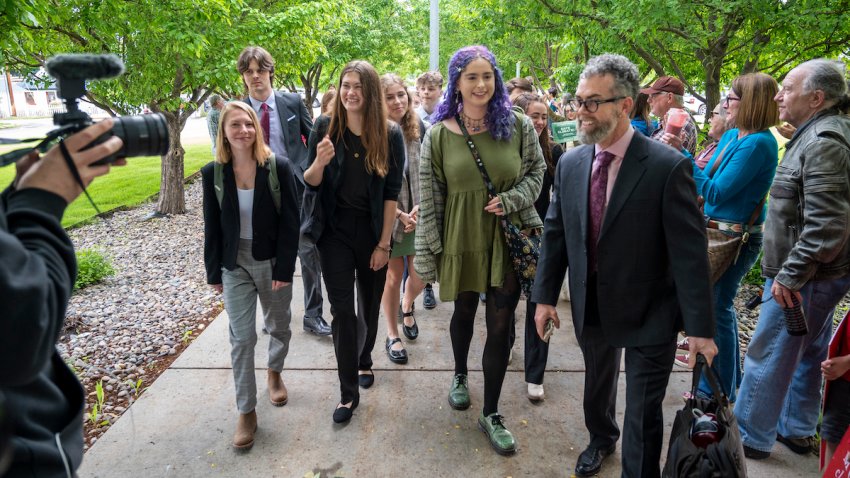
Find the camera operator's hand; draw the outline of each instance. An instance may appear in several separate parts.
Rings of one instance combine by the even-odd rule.
[[[25,170],[24,174],[20,176],[17,185],[17,189],[34,188],[43,189],[57,194],[70,203],[82,192],[73,175],[69,170],[58,144],[52,148],[38,161],[29,164],[25,163],[18,171]],[[121,139],[114,136],[103,143],[84,151],[80,151],[97,138],[111,129],[113,125],[112,119],[107,119],[91,126],[67,138],[65,144],[77,168],[83,184],[87,187],[94,178],[109,173],[110,165],[102,165],[94,166],[93,163],[119,150],[123,144]],[[112,164],[121,165],[126,164],[126,160],[122,159]],[[28,157],[22,161],[28,162],[33,161]]]

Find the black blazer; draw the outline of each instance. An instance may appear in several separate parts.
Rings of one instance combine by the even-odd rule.
[[[401,189],[405,149],[403,136],[398,126],[392,123],[389,133],[389,170],[387,175],[383,178],[375,174],[371,175],[369,191],[372,227],[375,233],[376,239],[380,239],[383,226],[383,215],[384,201],[397,201]],[[341,140],[334,141],[335,157],[325,168],[322,183],[317,187],[306,184],[307,188],[318,192],[325,223],[322,229],[323,234],[334,227],[334,213],[336,206],[336,194],[343,176],[345,148]],[[316,121],[308,142],[308,157],[310,165],[315,160],[317,145],[329,130],[330,118],[326,116],[320,116]]]
[[[304,183],[303,174],[309,165],[305,143],[311,132],[313,125],[313,120],[300,96],[296,93],[290,93],[275,91],[275,103],[281,127],[284,132],[284,142],[288,158],[293,165],[293,171],[300,182]],[[250,100],[246,98],[245,102],[250,104]]]
[[[268,182],[269,170],[258,165],[255,180],[252,219],[253,229],[252,254],[255,260],[275,260],[272,276],[275,281],[292,282],[299,241],[299,216],[295,181],[290,163],[278,158],[276,162],[281,196],[280,214],[276,211]],[[224,196],[220,208],[214,189],[214,163],[210,162],[201,169],[203,184],[204,240],[204,258],[208,284],[222,284],[222,267],[231,270],[235,269],[239,242],[240,222],[238,199],[232,163],[223,164]]]
[[[714,337],[713,297],[708,274],[707,245],[703,219],[698,210],[691,162],[670,147],[636,133],[628,148],[613,189],[598,241],[597,288],[600,319],[604,335],[613,347],[658,345],[673,340],[678,331],[684,329],[689,336]],[[555,305],[568,265],[572,312],[577,338],[581,338],[586,308],[588,196],[594,145],[583,145],[564,154],[557,164],[552,201],[545,218],[542,250],[532,298],[537,303]]]

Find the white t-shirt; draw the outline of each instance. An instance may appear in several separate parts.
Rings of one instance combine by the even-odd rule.
[[[237,192],[240,217],[240,239],[253,239],[253,228],[252,219],[253,207],[254,189],[241,189],[237,188]]]

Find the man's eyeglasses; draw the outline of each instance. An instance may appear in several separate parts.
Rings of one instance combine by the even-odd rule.
[[[578,111],[582,107],[584,107],[588,113],[595,113],[598,109],[600,104],[616,102],[627,97],[623,96],[619,96],[613,98],[602,100],[598,100],[594,99],[586,100],[575,99],[570,101],[570,104],[574,110]]]

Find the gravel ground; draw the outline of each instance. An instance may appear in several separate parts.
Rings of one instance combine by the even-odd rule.
[[[144,390],[154,381],[222,309],[220,298],[206,284],[202,257],[203,244],[202,194],[200,180],[188,186],[186,196],[187,214],[147,220],[156,205],[149,203],[128,211],[120,211],[96,223],[71,230],[71,236],[77,249],[97,248],[111,258],[116,274],[98,285],[74,293],[67,312],[66,328],[58,344],[60,354],[82,379],[88,398],[86,412],[91,412],[95,404],[99,404],[97,414],[85,422],[86,447],[91,446]],[[743,304],[759,291],[757,287],[744,285],[736,298],[742,351],[745,352],[758,318],[758,309],[748,310]],[[846,297],[836,310],[836,321],[847,312],[850,301]],[[98,400],[97,383],[102,385],[102,403]]]
[[[97,248],[110,258],[117,273],[100,284],[79,291],[72,296],[66,318],[66,329],[59,342],[60,353],[82,380],[88,396],[87,413],[98,403],[96,384],[101,383],[103,391],[102,405],[96,416],[86,422],[86,445],[90,446],[156,378],[221,310],[220,300],[206,283],[202,257],[203,247],[202,195],[200,180],[188,186],[186,197],[187,214],[157,219],[145,220],[154,211],[155,203],[146,204],[129,211],[120,211],[94,224],[74,229],[70,233],[77,249]]]

